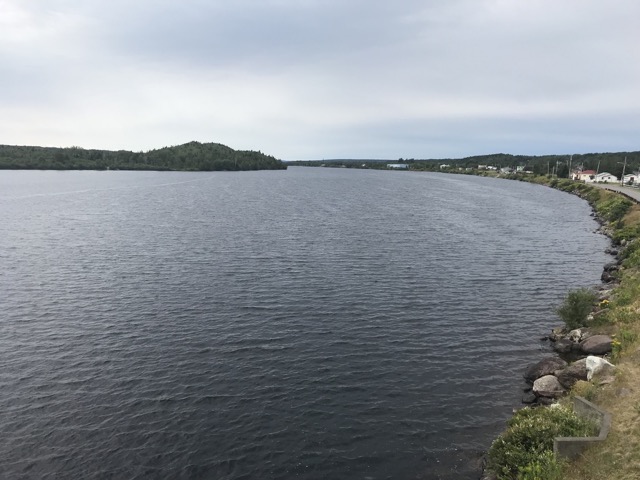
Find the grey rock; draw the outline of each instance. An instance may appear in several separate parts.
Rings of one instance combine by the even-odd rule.
[[[617,262],[611,262],[604,265],[603,270],[607,272],[611,272],[616,271],[619,269],[619,266]]]
[[[631,390],[627,388],[621,388],[616,391],[616,395],[623,398],[626,397],[630,396],[633,393],[632,390]]]
[[[580,342],[582,339],[582,330],[580,329],[574,329],[576,330],[571,330],[568,335],[568,338],[573,342]]]
[[[599,355],[603,355],[610,352],[612,348],[612,340],[609,336],[605,335],[594,335],[581,342],[580,345],[582,351],[587,354]]]
[[[598,356],[590,355],[586,358],[587,380],[592,380],[596,376],[606,376],[615,374],[616,367],[607,360]]]
[[[590,337],[592,337],[594,334],[590,331],[586,329],[582,329],[582,332],[581,341],[583,341]],[[591,316],[592,321],[595,317]]]
[[[539,397],[556,398],[561,397],[564,393],[564,389],[557,378],[552,375],[546,375],[539,378],[534,382],[533,387],[533,391],[535,395]]]
[[[557,378],[560,383],[564,388],[569,389],[579,380],[587,380],[586,358],[578,360],[559,372],[555,373]]]
[[[572,349],[573,342],[569,339],[567,338],[563,338],[558,340],[553,344],[553,348],[556,352],[561,353],[569,353]]]
[[[611,375],[605,375],[599,378],[599,385],[601,386],[610,384],[614,382],[615,380],[615,376]]]
[[[563,338],[566,332],[564,328],[565,327],[557,327],[553,329],[551,333],[548,337],[553,343],[561,338]]]
[[[537,398],[535,394],[531,392],[526,392],[528,393],[523,394],[522,401],[523,404],[532,404],[536,402]]]
[[[581,348],[580,343],[573,343],[572,345],[571,352],[576,353],[582,353],[582,352]]]
[[[532,382],[541,377],[552,374],[556,370],[565,368],[567,366],[567,362],[555,356],[553,357],[547,357],[532,365],[527,368],[523,376],[527,381]]]

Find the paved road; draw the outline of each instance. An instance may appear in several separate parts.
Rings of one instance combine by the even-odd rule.
[[[624,194],[631,199],[639,203],[640,203],[640,189],[631,187],[623,186],[612,184],[601,184],[593,183],[594,186],[605,189],[610,190],[616,191]]]

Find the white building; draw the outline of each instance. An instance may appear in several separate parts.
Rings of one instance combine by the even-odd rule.
[[[573,175],[575,180],[583,181],[587,183],[590,183],[595,181],[596,171],[594,170],[585,170],[577,172]]]
[[[614,183],[619,181],[617,177],[607,172],[603,172],[596,175],[595,176],[594,181],[600,183],[600,182],[607,183]]]

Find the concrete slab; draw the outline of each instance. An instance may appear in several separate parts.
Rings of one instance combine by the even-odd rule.
[[[581,417],[590,419],[596,422],[599,427],[599,432],[598,436],[592,437],[556,437],[554,441],[554,453],[559,457],[572,459],[578,456],[588,447],[594,444],[600,443],[606,439],[611,427],[611,414],[601,409],[596,405],[581,397],[576,396],[573,401],[575,414]]]

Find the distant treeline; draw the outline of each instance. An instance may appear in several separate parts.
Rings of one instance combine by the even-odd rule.
[[[183,145],[167,147],[146,152],[135,152],[122,150],[116,151],[88,149],[77,147],[63,148],[49,147],[0,145],[0,169],[42,169],[65,170],[104,170],[108,169],[129,170],[165,170],[188,171],[228,171],[278,169],[287,169],[286,165],[276,158],[254,151],[238,151],[217,143],[207,143],[191,142]]]
[[[574,170],[580,167],[585,170],[596,170],[600,172],[609,172],[621,178],[623,167],[626,173],[637,172],[640,168],[640,152],[597,153],[562,155],[528,156],[524,155],[497,154],[474,156],[458,159],[419,159],[377,160],[331,160],[296,162],[295,165],[360,168],[386,169],[388,163],[406,163],[410,170],[442,171],[447,169],[470,168],[478,168],[478,165],[491,165],[499,168],[523,166],[539,175],[556,174],[560,177],[568,177],[569,169]],[[626,168],[624,165],[626,156]]]

